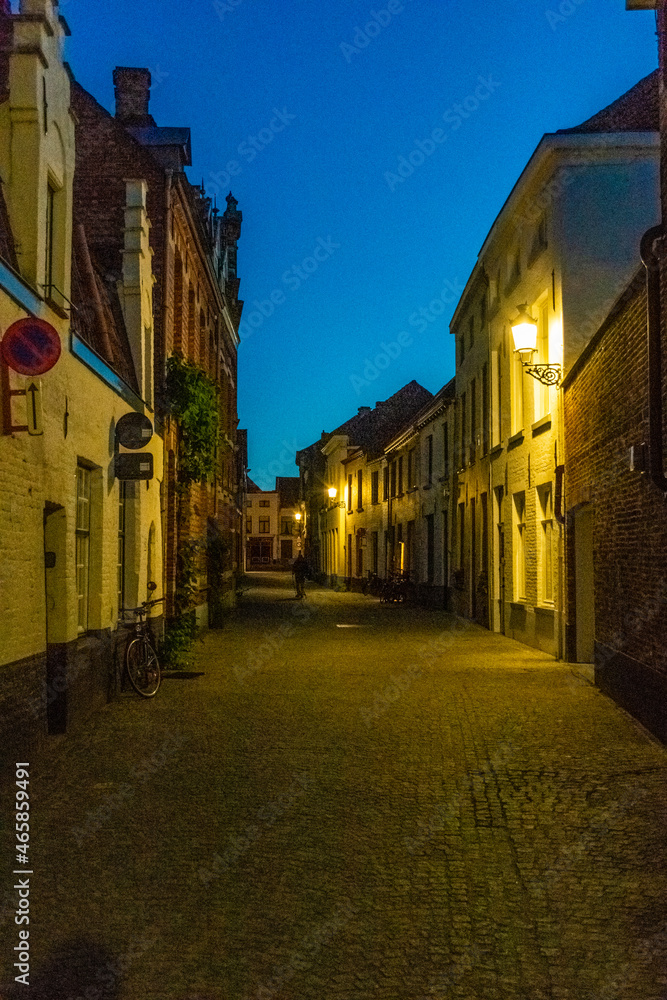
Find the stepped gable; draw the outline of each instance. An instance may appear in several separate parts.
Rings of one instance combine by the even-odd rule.
[[[570,128],[557,130],[557,134],[659,131],[659,86],[658,69],[645,77],[614,102],[579,125]]]

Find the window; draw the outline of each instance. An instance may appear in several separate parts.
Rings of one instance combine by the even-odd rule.
[[[470,457],[471,463],[475,461],[477,444],[477,388],[476,379],[472,378],[470,385]]]
[[[265,517],[259,516],[259,533],[270,533],[270,517],[263,516]]]
[[[353,478],[351,474],[348,477],[347,494],[348,492],[347,501],[347,507],[348,511],[352,511],[352,480]]]
[[[401,456],[398,460],[398,494],[399,496],[403,494],[403,457]]]
[[[414,449],[410,449],[408,452],[407,471],[407,487],[409,491],[414,485]]]
[[[466,463],[466,394],[464,391],[461,395],[460,404],[460,461],[459,463],[460,467],[465,467]]]
[[[246,516],[246,533],[248,534],[252,534],[252,517],[248,516],[247,518]]]
[[[266,508],[270,507],[270,501],[268,500],[259,500],[259,507]]]
[[[379,556],[379,546],[378,531],[373,531],[371,534],[371,569],[374,574],[378,576]]]
[[[514,517],[514,598],[518,602],[526,599],[526,582],[525,549],[526,545],[525,532],[525,494],[523,491],[513,495]]]
[[[432,485],[433,473],[433,435],[428,435],[426,439],[426,485]]]
[[[491,446],[494,447],[501,443],[501,355],[500,351],[493,351],[491,355]]]
[[[396,497],[396,463],[395,461],[391,463],[391,497]]]
[[[383,473],[383,500],[388,500],[389,496],[389,489],[390,473],[389,466],[385,466]]]
[[[252,500],[248,499],[245,503],[246,508],[251,508],[252,506]]]
[[[358,470],[357,475],[357,510],[360,511],[363,509],[363,470]]]
[[[281,535],[291,535],[293,527],[293,522],[291,518],[281,518]]]
[[[463,363],[465,358],[465,342],[464,335],[462,334],[457,338],[458,356],[458,363],[460,367]]]
[[[121,480],[119,483],[119,511],[118,534],[117,582],[118,610],[123,609],[125,604],[125,556],[126,502],[126,482]]]
[[[549,364],[548,298],[543,301],[537,308],[538,328],[536,345],[537,349],[536,364]],[[543,384],[537,380],[532,380],[534,384],[534,418],[535,422],[550,413],[550,391],[549,386]]]
[[[482,430],[482,455],[488,454],[488,405],[489,401],[488,384],[488,364],[484,363],[482,369],[482,400],[481,404],[482,408],[481,416]]]
[[[465,534],[465,504],[461,502],[458,506],[458,525],[459,535],[458,558],[458,567],[461,572],[464,568],[464,556]]]
[[[512,434],[515,434],[522,430],[524,425],[524,372],[520,354],[516,352],[512,353]]]
[[[77,617],[78,631],[83,632],[87,630],[88,624],[88,596],[89,574],[90,532],[90,470],[80,465],[77,468],[77,500],[75,554],[77,596],[78,606]]]
[[[508,257],[507,266],[507,281],[505,290],[505,294],[509,295],[519,282],[521,275],[521,263],[520,252],[518,249]]]
[[[405,568],[409,573],[413,573],[414,569],[414,553],[415,531],[415,520],[410,520],[407,525],[406,563]]]
[[[379,501],[379,471],[372,471],[371,478],[371,503],[376,505]]]
[[[530,263],[531,265],[548,245],[547,228],[547,221],[544,214],[539,220],[534,230],[530,253]]]
[[[469,349],[472,349],[474,344],[475,326],[474,314],[469,317]]]
[[[45,265],[44,294],[46,299],[52,299],[54,262],[54,241],[55,219],[55,204],[56,194],[55,190],[50,183],[47,186],[46,213],[45,256]]]
[[[449,465],[449,433],[448,422],[446,422],[442,425],[443,437],[443,476],[448,477],[450,472]]]
[[[538,530],[540,553],[540,599],[542,603],[549,604],[554,602],[553,583],[553,553],[552,549],[553,535],[552,506],[552,488],[550,483],[537,488],[538,502],[538,515],[540,519]]]
[[[430,514],[426,516],[427,536],[427,583],[431,584],[434,582],[435,568],[435,543],[434,520],[434,514]]]

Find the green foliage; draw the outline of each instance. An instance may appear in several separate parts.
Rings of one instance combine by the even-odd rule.
[[[186,361],[177,354],[167,359],[166,382],[166,392],[169,411],[179,425],[179,445],[178,482],[184,487],[213,473],[215,466],[215,456],[219,433],[218,388],[215,382],[196,364]]]
[[[160,657],[164,666],[174,669],[186,668],[191,664],[193,657],[192,651],[196,632],[196,618],[194,610],[168,620],[166,624],[164,636],[160,646]]]
[[[197,562],[198,554],[201,548],[201,543],[196,539],[182,540],[178,547],[176,584],[174,597],[175,601],[175,608],[177,615],[182,615],[189,611],[198,589],[197,584]]]

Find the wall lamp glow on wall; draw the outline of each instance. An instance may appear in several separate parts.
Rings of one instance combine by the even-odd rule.
[[[332,502],[336,500],[337,494],[337,488],[333,487],[329,487],[327,491],[329,497]],[[344,500],[337,503],[332,503],[332,506],[343,508],[345,508],[346,505]]]
[[[527,305],[523,303],[517,307],[519,315],[511,323],[515,352],[520,355],[522,365],[528,374],[542,383],[549,386],[559,386],[562,376],[562,368],[560,364],[547,364],[543,363],[531,364],[532,355],[537,352],[537,322],[530,314],[527,309]]]

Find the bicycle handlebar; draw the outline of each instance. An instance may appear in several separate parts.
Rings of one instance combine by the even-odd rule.
[[[128,613],[137,615],[137,613],[141,612],[145,613],[149,608],[165,601],[165,597],[143,602],[138,608],[125,608],[120,610],[123,615]]]

